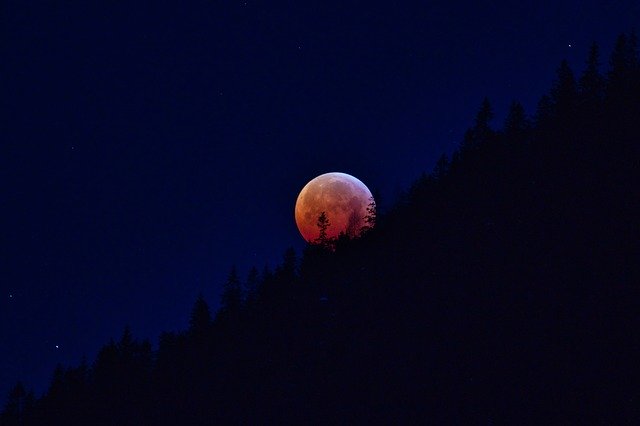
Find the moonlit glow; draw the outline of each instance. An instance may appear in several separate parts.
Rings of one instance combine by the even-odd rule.
[[[295,208],[295,218],[298,229],[305,240],[313,243],[319,236],[319,229],[317,225],[318,218],[323,211],[331,223],[327,230],[327,237],[334,238],[343,233],[353,236],[358,236],[361,230],[366,224],[367,208],[373,200],[372,194],[363,182],[352,176],[344,173],[333,172],[318,176],[305,185],[298,196]]]

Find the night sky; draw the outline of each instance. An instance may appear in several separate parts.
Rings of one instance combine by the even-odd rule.
[[[177,2],[173,5],[142,5],[126,2],[32,2],[8,0],[0,5],[1,80],[0,159],[2,222],[0,242],[0,399],[19,378],[38,392],[44,391],[56,364],[75,365],[85,356],[92,362],[99,348],[129,324],[135,336],[155,340],[161,331],[186,329],[189,311],[201,291],[215,310],[223,283],[233,264],[244,276],[250,266],[276,265],[287,247],[304,248],[292,216],[298,192],[313,176],[338,170],[356,176],[380,196],[381,207],[389,206],[422,172],[429,172],[440,154],[455,149],[485,96],[493,102],[499,127],[511,100],[521,100],[530,115],[553,81],[555,69],[564,57],[579,74],[591,41],[600,43],[604,66],[616,36],[640,23],[640,1],[490,2],[431,1],[416,5],[328,2]]]

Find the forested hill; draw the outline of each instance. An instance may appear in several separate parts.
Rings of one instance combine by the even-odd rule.
[[[416,182],[403,199],[358,240],[342,239],[310,245],[300,256],[288,249],[280,266],[273,271],[252,271],[244,278],[232,270],[224,291],[222,308],[212,317],[203,298],[195,302],[188,331],[162,334],[157,350],[125,331],[121,338],[106,345],[93,362],[56,369],[49,390],[38,399],[18,384],[9,396],[2,417],[2,425],[141,425],[329,423],[539,424],[640,423],[640,291],[639,270],[640,154],[640,66],[635,35],[621,35],[605,70],[600,72],[597,46],[593,47],[583,72],[576,76],[565,62],[558,67],[555,84],[531,117],[515,102],[502,128],[496,131],[489,102],[483,101],[474,124],[451,159],[443,156],[433,171]]]

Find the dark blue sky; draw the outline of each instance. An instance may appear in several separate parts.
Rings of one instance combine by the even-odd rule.
[[[485,95],[493,101],[499,125],[511,100],[521,100],[530,114],[540,96],[549,88],[559,61],[564,58],[580,73],[590,42],[600,42],[605,66],[616,35],[640,23],[639,1],[489,2],[439,1],[378,5],[368,2],[224,2],[202,1],[164,5],[127,2],[30,2],[7,0],[0,5],[1,92],[0,163],[2,218],[0,273],[0,393],[20,378],[42,392],[56,363],[76,364],[84,354],[91,361],[100,347],[129,324],[136,336],[155,339],[161,331],[185,329],[190,308],[200,291],[215,308],[224,278],[234,263],[244,275],[251,265],[275,264],[286,247],[303,248],[292,215],[298,190],[310,179],[329,170],[351,173],[382,194],[383,207],[424,171],[430,171],[439,154],[455,149]]]

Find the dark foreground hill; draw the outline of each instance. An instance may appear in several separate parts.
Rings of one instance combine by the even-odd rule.
[[[419,180],[390,212],[377,218],[377,226],[356,240],[323,241],[309,246],[300,258],[290,249],[276,271],[252,271],[244,281],[231,272],[220,311],[212,319],[204,299],[196,301],[187,332],[162,334],[157,351],[125,332],[120,340],[106,345],[93,363],[56,370],[49,391],[38,399],[18,385],[10,394],[2,416],[3,425],[172,425],[231,423],[401,423],[512,424],[639,423],[640,419],[640,290],[639,277],[640,148],[640,67],[635,36],[620,36],[606,74],[600,74],[595,45],[583,73],[577,80],[565,62],[559,66],[556,83],[530,120],[518,103],[513,105],[501,131],[491,127],[491,106],[485,100],[474,124],[451,160],[443,156],[432,173]]]

